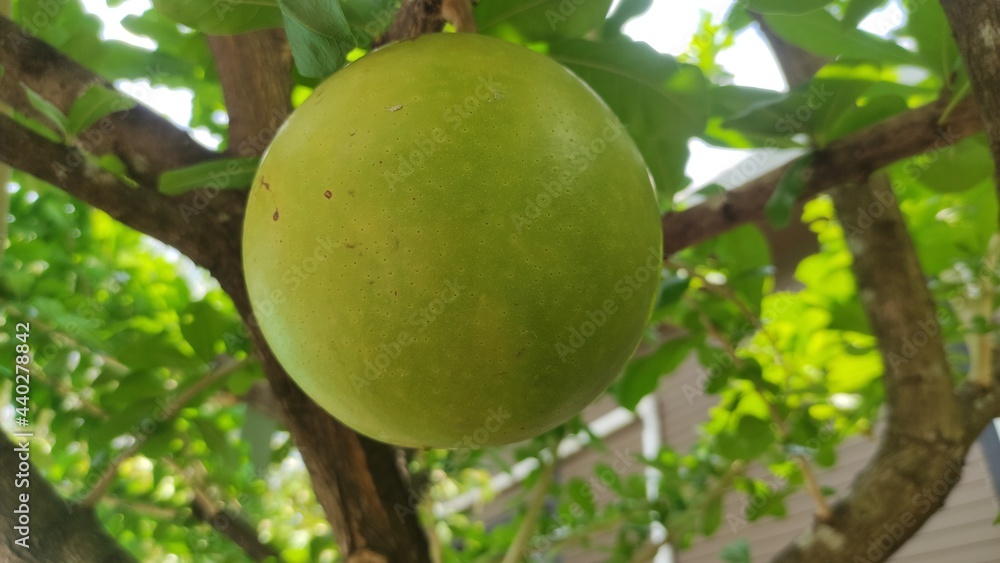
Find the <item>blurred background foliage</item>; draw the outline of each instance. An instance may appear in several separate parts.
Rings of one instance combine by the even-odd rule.
[[[97,508],[106,528],[143,561],[243,561],[248,556],[191,508],[201,497],[250,522],[285,562],[336,561],[337,548],[297,452],[277,416],[251,399],[261,393],[262,375],[231,301],[208,276],[172,250],[22,173],[15,172],[10,188],[9,236],[0,284],[0,358],[14,357],[13,323],[31,322],[33,461],[64,497],[82,500],[110,476]],[[618,531],[609,561],[631,561],[658,525],[667,528],[678,550],[724,524],[723,498],[733,494],[749,498],[746,520],[784,516],[784,498],[802,487],[811,470],[837,464],[837,445],[852,435],[872,433],[883,398],[880,357],[856,294],[844,232],[825,196],[810,202],[800,216],[779,192],[768,211],[775,223],[802,220],[819,239],[819,250],[797,264],[794,290],[776,289],[774,257],[760,229],[748,225],[674,255],[665,266],[662,288],[640,351],[608,393],[631,410],[692,353],[707,374],[697,392],[719,395],[692,449],[680,452],[667,445],[656,455],[635,460],[659,471],[658,490],[650,492],[642,472],[626,475],[596,465],[594,475],[612,475],[610,503],[595,503],[589,480],[552,481],[552,451],[570,435],[615,458],[579,419],[514,449],[416,452],[408,466],[427,497],[417,508],[444,561],[498,561],[525,526],[541,561],[604,530]],[[623,24],[647,10],[650,0],[590,1],[568,11],[557,1],[481,0],[474,12],[481,32],[528,45],[569,67],[598,92],[623,121],[651,167],[663,210],[687,208],[721,190],[718,184],[696,189],[684,175],[692,138],[719,147],[754,150],[757,174],[783,148],[806,153],[900,112],[945,97],[968,96],[968,80],[938,2],[907,2],[885,37],[858,29],[859,22],[888,3],[876,0],[749,0],[735,3],[722,21],[706,15],[686,54],[672,58],[622,34]],[[362,55],[391,19],[392,0],[341,0],[342,17],[319,21],[334,31],[293,26],[313,2],[226,2],[222,17],[209,3],[161,0],[120,22],[126,30],[150,40],[149,48],[101,38],[103,22],[76,0],[14,0],[14,18],[71,57],[131,91],[164,86],[191,92],[190,128],[204,131],[226,149],[227,123],[222,92],[204,33],[233,33],[285,23],[294,50],[335,40],[327,58],[299,64],[293,101],[300,104],[323,75]],[[974,369],[970,354],[977,336],[990,331],[997,260],[993,163],[982,135],[893,164],[884,170],[898,196],[939,307],[944,333],[958,374]],[[782,92],[738,86],[716,60],[757,16],[786,41],[830,60],[810,83]],[[448,512],[441,503],[477,488],[490,498],[488,467],[500,471],[528,458],[538,460],[506,522],[489,529],[474,511]],[[0,396],[11,405],[12,361],[2,361]],[[529,500],[550,492],[549,518],[536,519]],[[736,544],[720,555],[727,561],[750,561],[745,545]],[[773,478],[750,477],[748,467],[763,466]],[[786,196],[802,186],[794,178],[781,184]]]

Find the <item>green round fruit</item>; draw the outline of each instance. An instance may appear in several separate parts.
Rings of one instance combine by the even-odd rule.
[[[460,447],[498,445],[534,436],[571,418],[607,388],[633,352],[644,329],[658,284],[662,246],[659,213],[650,179],[637,148],[607,106],[573,74],[543,55],[497,39],[465,34],[435,34],[381,48],[331,76],[297,109],[277,134],[262,161],[246,209],[243,253],[247,286],[257,320],[279,362],[308,395],[342,422],[375,439],[411,447]]]

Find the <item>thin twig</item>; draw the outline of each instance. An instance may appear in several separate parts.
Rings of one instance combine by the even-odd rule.
[[[527,546],[535,531],[553,480],[558,460],[557,448],[553,446],[552,451],[553,460],[543,465],[541,472],[534,486],[528,508],[515,537],[505,554],[502,563],[515,563],[522,558],[522,552]]]
[[[163,411],[160,419],[164,422],[169,421],[192,399],[205,390],[247,364],[248,359],[238,361],[231,359],[211,372],[176,397]],[[114,480],[121,464],[136,455],[153,433],[143,433],[134,436],[134,440],[130,447],[123,451],[107,466],[99,479],[80,503],[83,507],[93,507],[101,498]]]
[[[184,478],[187,482],[192,491],[191,509],[194,516],[200,520],[208,524],[219,533],[225,536],[243,550],[253,561],[263,561],[269,558],[279,562],[283,561],[274,547],[260,540],[255,526],[239,515],[232,515],[223,509],[219,509],[216,503],[205,489],[202,482],[205,471],[204,466],[200,466],[200,471],[187,472],[177,463],[168,457],[159,460]],[[194,475],[199,472],[203,475]]]

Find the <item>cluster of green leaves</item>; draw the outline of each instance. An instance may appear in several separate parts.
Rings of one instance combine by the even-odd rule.
[[[524,549],[540,561],[571,547],[605,550],[611,561],[629,561],[660,525],[680,550],[720,528],[785,514],[785,498],[801,488],[805,472],[835,464],[838,444],[852,435],[870,433],[882,401],[882,366],[851,276],[844,231],[864,227],[838,224],[829,200],[817,199],[797,218],[791,205],[802,188],[809,151],[945,94],[956,100],[968,94],[968,81],[938,2],[908,1],[904,21],[885,21],[888,38],[857,29],[885,0],[740,0],[722,22],[705,17],[685,55],[667,56],[623,34],[623,25],[649,8],[652,0],[624,0],[609,14],[610,0],[481,0],[474,12],[480,32],[528,46],[564,64],[589,84],[622,120],[648,163],[664,210],[692,205],[720,189],[713,185],[682,200],[675,196],[690,183],[683,173],[692,137],[718,147],[755,150],[755,172],[779,149],[794,148],[805,154],[780,185],[768,206],[768,216],[777,227],[800,219],[809,224],[820,242],[819,251],[794,266],[794,276],[778,271],[767,241],[755,227],[743,227],[677,254],[667,266],[645,342],[609,393],[631,411],[689,356],[700,360],[702,378],[681,390],[691,402],[706,394],[718,397],[694,445],[684,452],[669,446],[622,472],[614,464],[622,458],[577,419],[518,448],[419,452],[409,465],[426,501],[410,509],[438,537],[443,561],[496,561],[524,527],[525,511],[515,507],[506,522],[486,524],[471,511],[444,511],[445,502],[475,490],[491,500],[490,474],[534,459],[536,468],[522,483],[526,495],[549,494],[552,499]],[[238,400],[261,376],[232,304],[205,275],[154,243],[26,175],[16,174],[1,290],[4,325],[29,320],[34,354],[31,418],[38,437],[50,447],[34,449],[33,460],[67,497],[82,498],[134,438],[144,441],[138,454],[122,464],[99,512],[109,531],[143,560],[160,560],[169,552],[185,560],[241,560],[243,553],[207,524],[195,524],[188,504],[195,487],[242,509],[286,561],[333,561],[337,550],[293,447],[277,423]],[[284,26],[298,66],[293,103],[300,103],[321,78],[362,55],[389,24],[397,3],[391,0],[219,0],[154,0],[152,9],[121,20],[127,30],[156,44],[150,49],[101,39],[101,23],[76,0],[15,0],[15,17],[33,32],[107,79],[189,90],[193,95],[190,127],[204,128],[226,140],[224,99],[205,36]],[[887,167],[942,313],[942,325],[958,373],[975,370],[972,354],[978,336],[993,329],[989,321],[998,257],[993,166],[983,137],[974,138]],[[737,86],[716,59],[753,22],[752,11],[786,41],[830,60],[809,83],[783,93]],[[80,98],[66,116],[29,92],[45,122],[32,125],[56,138],[71,139],[126,100],[97,87]],[[603,456],[590,478],[542,479],[557,445],[572,435]],[[158,421],[155,415],[229,358],[244,361],[239,370],[185,402],[176,417]],[[225,160],[165,176],[160,188],[172,194],[203,185]],[[719,555],[728,562],[750,561],[747,545],[735,543]],[[662,475],[653,495],[639,467],[653,467]],[[724,513],[724,500],[735,493],[747,508],[738,514]],[[617,536],[611,545],[594,545],[591,538],[612,530]],[[0,333],[0,350],[13,356],[14,342]],[[239,170],[251,175],[256,161],[241,161]],[[177,472],[165,459],[192,471]]]

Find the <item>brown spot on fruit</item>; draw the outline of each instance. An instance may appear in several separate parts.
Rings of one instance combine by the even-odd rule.
[[[279,210],[276,208],[274,212],[272,217],[273,221],[278,221],[279,217]]]
[[[269,191],[270,191],[270,186],[268,182],[266,182],[264,178],[261,178],[261,185],[266,189]]]
[[[328,190],[324,192],[324,194],[325,198],[330,199],[332,198],[332,191]]]

